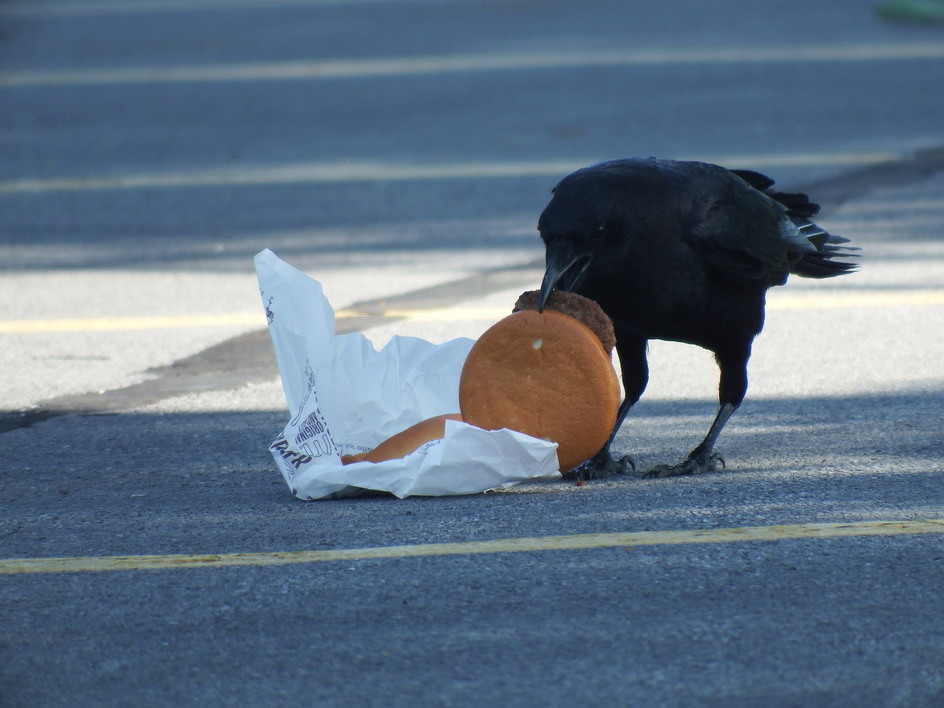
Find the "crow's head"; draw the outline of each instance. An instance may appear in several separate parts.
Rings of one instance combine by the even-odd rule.
[[[539,218],[538,229],[546,248],[546,268],[541,288],[539,307],[542,312],[550,292],[556,289],[584,294],[581,287],[593,272],[606,267],[606,261],[612,257],[615,239],[620,230],[624,211],[625,192],[618,176],[607,169],[607,164],[578,171],[562,179],[553,191],[553,197]]]

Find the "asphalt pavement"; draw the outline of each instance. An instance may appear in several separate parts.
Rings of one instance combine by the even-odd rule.
[[[0,3],[0,436],[0,706],[480,706],[944,706],[944,336],[944,25],[892,21],[858,0],[820,3],[408,0],[77,0]],[[629,154],[704,160],[763,171],[787,189],[805,189],[824,206],[820,224],[863,247],[860,272],[830,282],[793,280],[770,293],[766,328],[755,344],[748,397],[718,442],[726,470],[686,479],[534,482],[484,495],[396,499],[385,495],[306,503],[291,496],[267,449],[288,418],[251,262],[264,247],[320,280],[334,308],[371,313],[337,320],[342,331],[362,330],[379,346],[397,333],[437,341],[479,334],[541,277],[543,253],[534,227],[554,182],[573,168]],[[703,437],[716,408],[717,369],[709,353],[686,345],[652,342],[650,386],[615,441],[642,466],[678,461]]]

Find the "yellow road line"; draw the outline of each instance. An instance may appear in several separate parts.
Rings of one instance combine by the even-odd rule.
[[[587,159],[568,161],[557,160],[508,162],[504,161],[420,164],[399,163],[347,162],[330,163],[321,162],[233,167],[177,172],[147,173],[107,176],[88,176],[16,180],[0,182],[0,194],[41,193],[45,192],[264,185],[458,179],[488,179],[537,176],[560,177],[595,161]],[[742,166],[756,169],[792,166],[832,166],[877,164],[898,159],[899,155],[883,152],[862,153],[808,153],[690,156],[694,159],[735,167]]]
[[[642,49],[608,49],[581,51],[492,52],[488,53],[264,62],[66,69],[0,72],[0,88],[181,82],[266,81],[373,78],[459,72],[552,69],[601,66],[663,66],[693,64],[759,64],[775,62],[881,61],[944,58],[944,44],[937,42],[901,42],[884,44],[816,45]]]
[[[391,318],[418,321],[450,321],[491,320],[496,321],[510,314],[512,309],[510,305],[506,307],[466,307],[415,309],[393,309],[385,310],[375,313],[363,313],[352,310],[340,310],[335,314],[338,319],[354,318],[367,315],[378,315]]]
[[[919,290],[915,291],[883,292],[855,292],[812,294],[805,296],[772,296],[767,304],[767,309],[783,310],[794,309],[859,308],[875,307],[916,306],[944,305],[944,290]]]
[[[151,316],[129,317],[14,320],[0,320],[0,334],[15,334],[136,330],[198,327],[263,326],[264,316],[261,312],[206,315]],[[771,310],[850,308],[909,306],[944,306],[944,290],[924,290],[920,291],[874,293],[868,292],[811,294],[807,296],[772,297],[766,306]],[[367,312],[345,309],[336,311],[337,319],[352,319],[377,316],[395,319],[438,322],[480,320],[496,321],[510,314],[511,307],[460,307],[450,308],[408,309],[391,309]]]
[[[31,17],[58,16],[88,16],[118,14],[149,14],[167,12],[176,13],[218,11],[259,8],[266,9],[287,8],[297,6],[317,6],[347,4],[358,2],[396,2],[400,0],[136,0],[132,3],[125,0],[69,0],[63,1],[49,0],[39,3],[34,0],[13,0],[6,3],[3,8],[5,14]]]
[[[944,533],[944,519],[914,521],[873,521],[842,523],[822,523],[694,530],[587,534],[499,539],[490,541],[407,545],[339,550],[254,553],[157,555],[4,559],[0,560],[0,575],[160,569],[177,569],[240,566],[261,566],[375,559],[392,559],[435,556],[594,549],[620,547],[747,542],[766,542],[790,539],[810,539],[938,533]]]
[[[923,306],[944,305],[944,290],[923,290],[902,292],[847,292],[811,293],[807,296],[772,296],[766,305],[768,310],[855,308],[906,306]],[[382,314],[386,316],[421,321],[497,320],[510,314],[511,307],[460,307],[451,308],[434,308],[422,310],[386,310]],[[336,315],[340,318],[360,316],[356,311],[339,311]]]
[[[265,318],[261,311],[256,313],[207,314],[195,315],[167,315],[149,316],[19,320],[0,321],[0,334],[68,332],[80,332],[200,327],[216,327],[257,325],[262,327],[265,323]]]

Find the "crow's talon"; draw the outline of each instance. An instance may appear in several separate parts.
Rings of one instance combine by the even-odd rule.
[[[594,457],[586,461],[577,467],[563,474],[564,479],[573,480],[580,482],[593,479],[602,479],[615,476],[627,475],[636,476],[636,464],[631,456],[626,455],[619,459],[615,459],[606,451],[602,451]]]
[[[662,478],[700,474],[707,472],[713,472],[725,468],[725,461],[719,454],[713,453],[706,456],[697,455],[689,458],[677,465],[658,465],[647,471],[642,477],[646,479]]]

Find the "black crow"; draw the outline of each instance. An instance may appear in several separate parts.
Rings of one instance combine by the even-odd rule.
[[[658,465],[643,476],[664,477],[715,470],[723,461],[713,450],[722,428],[744,398],[748,384],[746,371],[753,340],[763,327],[766,290],[785,283],[789,274],[820,279],[853,271],[855,264],[832,259],[854,248],[836,245],[849,240],[831,235],[809,220],[820,211],[805,195],[774,192],[772,179],[747,170],[731,170],[712,164],[652,158],[613,160],[579,170],[559,181],[537,225],[546,248],[546,270],[541,288],[540,310],[554,288],[574,292],[596,300],[614,322],[625,394],[610,441],[578,474],[586,478],[636,470],[631,457],[613,460],[608,449],[627,413],[643,393],[648,381],[647,340],[658,339],[690,343],[712,351],[720,369],[719,411],[704,439],[680,465]]]

